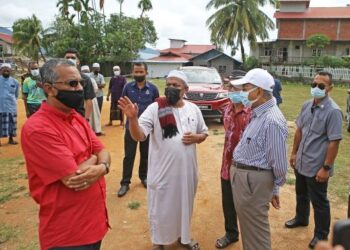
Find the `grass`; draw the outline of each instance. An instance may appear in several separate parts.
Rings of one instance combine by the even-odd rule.
[[[18,233],[18,231],[14,228],[2,223],[0,223],[0,244],[2,244],[13,238],[16,238]]]
[[[138,201],[132,201],[128,203],[128,208],[132,210],[136,210],[140,207],[141,203]]]
[[[0,164],[0,204],[17,197],[27,188],[18,182],[19,180],[23,180],[27,178],[25,174],[22,174],[21,170],[24,166],[23,167],[24,162],[21,157],[13,158],[1,159]]]

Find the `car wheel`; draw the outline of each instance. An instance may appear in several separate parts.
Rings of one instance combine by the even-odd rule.
[[[220,122],[219,120],[220,124],[223,124],[223,118],[220,118]]]

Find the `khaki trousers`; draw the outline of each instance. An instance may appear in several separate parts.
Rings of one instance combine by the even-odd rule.
[[[238,168],[232,166],[230,172],[231,182],[234,202],[239,221],[240,228],[244,250],[270,250],[271,248],[270,229],[268,216],[269,204],[272,198],[273,192],[273,175],[272,171],[259,171],[238,169]]]

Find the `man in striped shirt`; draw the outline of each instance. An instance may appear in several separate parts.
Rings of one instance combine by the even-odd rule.
[[[274,208],[280,209],[279,194],[279,187],[285,183],[288,164],[286,146],[288,134],[288,128],[286,120],[277,105],[275,100],[272,95],[274,79],[267,71],[257,68],[250,71],[241,79],[232,82],[233,85],[242,85],[241,95],[243,104],[247,107],[251,107],[253,111],[252,120],[245,130],[240,141],[234,151],[233,156],[233,166],[230,170],[230,174],[234,201],[240,225],[240,230],[242,235],[243,247],[246,250],[260,250],[271,249],[270,230],[268,216],[269,204],[270,200]]]

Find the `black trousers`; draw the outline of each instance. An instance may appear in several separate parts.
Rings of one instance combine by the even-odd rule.
[[[123,175],[122,179],[120,183],[122,185],[129,185],[131,180],[134,163],[136,152],[138,142],[133,140],[130,133],[129,129],[125,129],[124,144],[124,149],[125,155],[123,161]],[[144,141],[139,143],[140,157],[139,172],[139,176],[140,180],[144,180],[147,178],[148,160],[149,137]]]
[[[41,105],[42,104],[33,104],[27,103],[28,113],[27,118],[34,114],[34,113],[38,111]]]
[[[101,114],[102,110],[103,100],[103,96],[99,97],[96,97],[97,99],[98,104],[100,112]]]
[[[302,175],[295,171],[296,179],[296,185],[295,183],[297,204],[296,209],[296,216],[297,220],[301,222],[306,224],[309,222],[310,206],[310,200],[314,209],[314,220],[315,224],[314,235],[321,239],[327,239],[329,232],[331,218],[330,217],[330,206],[329,201],[327,197],[327,192],[328,182],[317,182],[315,177],[307,177]]]
[[[58,247],[50,248],[50,250],[100,250],[101,242],[103,241],[98,241],[100,242],[97,242],[93,244],[84,245],[80,246],[64,247]]]
[[[233,199],[232,188],[230,180],[225,180],[221,178],[222,201],[222,204],[225,222],[225,226],[226,236],[230,239],[234,239],[238,237],[239,233],[237,223],[237,216],[235,208]]]

